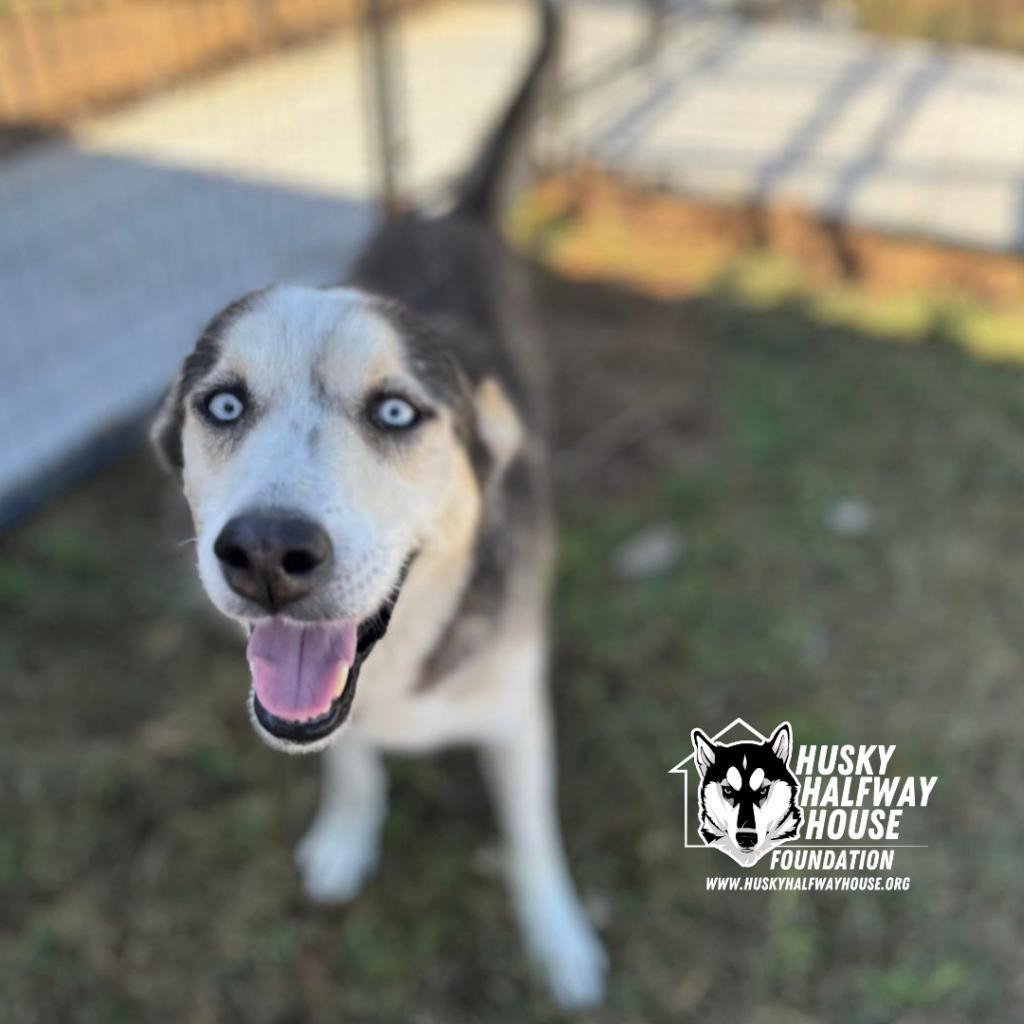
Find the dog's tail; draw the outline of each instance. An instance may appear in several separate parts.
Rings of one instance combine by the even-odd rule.
[[[524,78],[501,116],[490,132],[477,158],[457,189],[453,210],[454,214],[493,222],[500,214],[509,180],[524,148],[537,112],[548,74],[557,56],[562,32],[562,21],[557,0],[538,0],[540,19],[540,38]]]

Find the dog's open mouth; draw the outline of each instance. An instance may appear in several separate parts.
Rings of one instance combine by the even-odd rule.
[[[274,736],[298,742],[320,739],[338,725],[347,712],[352,696],[348,680],[355,661],[357,642],[357,625],[353,622],[329,623],[296,623],[276,617],[258,621],[248,641],[247,655],[252,676],[253,708],[261,726]]]
[[[297,622],[274,616],[255,622],[246,649],[252,678],[251,702],[253,715],[260,727],[272,736],[295,747],[318,745],[342,725],[350,713],[361,666],[377,642],[384,636],[405,574],[403,569],[402,577],[389,598],[377,613],[360,623],[353,620],[326,622]]]

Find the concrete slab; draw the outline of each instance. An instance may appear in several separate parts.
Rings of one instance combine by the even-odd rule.
[[[586,155],[629,177],[717,200],[789,203],[847,223],[998,252],[1024,249],[1024,60],[976,51],[945,51],[917,43],[889,43],[820,24],[746,24],[725,14],[675,16],[656,65],[634,71],[623,86],[579,104]]]

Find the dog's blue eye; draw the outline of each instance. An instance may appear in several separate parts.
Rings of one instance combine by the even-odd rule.
[[[419,421],[421,414],[410,402],[401,397],[392,395],[378,398],[370,411],[372,420],[380,429],[393,431],[409,429]]]
[[[245,411],[245,404],[242,398],[237,392],[229,390],[215,392],[209,396],[205,405],[206,410],[212,420],[218,423],[230,423],[238,420]]]

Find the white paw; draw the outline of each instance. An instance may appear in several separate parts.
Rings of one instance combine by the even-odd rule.
[[[307,894],[316,901],[328,903],[341,903],[349,901],[376,867],[378,852],[378,830],[337,820],[316,820],[298,845],[295,856]]]
[[[603,999],[607,957],[602,945],[579,907],[574,903],[558,908],[549,906],[534,916],[529,928],[528,942],[546,975],[551,992],[561,1007],[568,1009],[583,1009],[597,1006]]]

